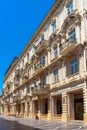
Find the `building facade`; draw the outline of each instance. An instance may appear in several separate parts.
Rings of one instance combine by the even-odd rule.
[[[2,96],[0,96],[0,115],[3,115],[3,103]]]
[[[51,120],[70,121],[81,120],[87,123],[87,46],[87,0],[57,0],[35,33],[22,53],[11,65],[5,76],[4,81],[3,95],[4,115],[7,115],[19,117],[26,117],[44,119]]]

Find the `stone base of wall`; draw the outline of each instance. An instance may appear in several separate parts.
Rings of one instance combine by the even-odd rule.
[[[84,115],[84,124],[87,124],[87,114],[85,112]]]

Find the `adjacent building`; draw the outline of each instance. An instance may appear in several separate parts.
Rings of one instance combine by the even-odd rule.
[[[13,62],[11,64],[5,76],[4,81],[3,95],[4,115],[7,115],[19,117],[24,117],[44,119],[51,120],[70,121],[81,120],[87,123],[87,0],[57,0],[53,6],[31,39],[26,47],[18,58]]]
[[[3,115],[3,103],[2,96],[0,96],[0,115]]]

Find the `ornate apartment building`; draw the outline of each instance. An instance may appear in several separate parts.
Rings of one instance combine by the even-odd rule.
[[[70,121],[81,120],[87,123],[87,0],[57,0],[37,30],[20,56],[16,60],[12,62],[5,76],[4,81],[3,95],[4,115],[7,115],[19,117],[24,117],[44,119],[51,120]]]

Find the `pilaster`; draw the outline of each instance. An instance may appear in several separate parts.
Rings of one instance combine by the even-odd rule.
[[[68,118],[68,102],[67,93],[62,93],[62,120],[63,122],[67,122]]]
[[[38,119],[41,119],[41,102],[39,98],[38,101]]]
[[[48,120],[51,120],[52,118],[52,99],[50,95],[48,98]]]
[[[83,89],[83,96],[84,108],[84,123],[87,124],[87,87],[86,87],[84,88]],[[86,85],[87,85],[86,81],[85,84]]]

